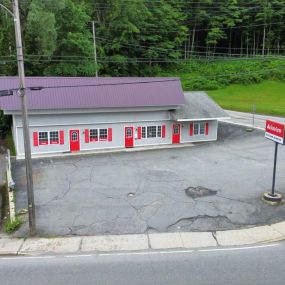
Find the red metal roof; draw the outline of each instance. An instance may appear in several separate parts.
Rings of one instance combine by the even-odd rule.
[[[35,91],[27,90],[27,95],[28,109],[32,110],[63,109],[82,109],[105,108],[126,108],[137,107],[160,106],[174,106],[184,104],[185,102],[180,80],[177,78],[148,78],[120,77],[111,78],[103,77],[99,78],[87,77],[26,77],[26,87],[53,87]],[[4,110],[20,110],[20,98],[16,94],[12,96],[0,97],[0,108]],[[19,82],[17,77],[0,77],[0,90],[13,89],[18,87]]]

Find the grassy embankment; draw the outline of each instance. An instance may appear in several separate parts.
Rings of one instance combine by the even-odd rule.
[[[240,111],[251,112],[254,103],[256,106],[256,113],[280,116],[285,116],[285,59],[261,59],[243,60],[226,60],[204,61],[191,61],[172,67],[166,72],[161,72],[160,75],[165,76],[173,76],[181,78],[184,91],[204,90],[219,104],[226,109]]]
[[[245,85],[232,85],[225,88],[207,92],[219,105],[225,109],[248,112],[252,112],[252,107],[254,103],[256,106],[256,112],[260,114],[264,114],[280,116],[285,117],[285,83],[281,82],[271,81],[264,81],[263,83],[244,86]]]

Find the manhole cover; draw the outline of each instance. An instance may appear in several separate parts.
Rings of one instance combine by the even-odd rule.
[[[128,193],[127,195],[128,197],[132,197],[136,194],[134,193],[130,192],[132,193]]]
[[[189,187],[186,189],[185,190],[186,195],[194,199],[197,198],[209,196],[216,195],[217,193],[217,191],[211,190],[204,187],[199,186],[197,187]]]

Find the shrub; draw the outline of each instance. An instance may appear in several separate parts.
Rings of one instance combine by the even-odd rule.
[[[19,229],[22,223],[22,222],[17,216],[16,219],[14,221],[10,221],[10,219],[7,220],[4,225],[4,231],[9,234],[11,234],[15,232],[15,231]]]

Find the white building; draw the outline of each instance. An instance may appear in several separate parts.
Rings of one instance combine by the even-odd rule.
[[[217,139],[218,120],[229,116],[203,92],[193,92],[183,93],[180,80],[176,78],[82,78],[28,77],[26,81],[32,157],[74,152],[82,152],[100,149],[127,148],[150,145],[174,144],[205,141],[213,141]],[[4,113],[13,117],[13,136],[17,154],[17,158],[24,158],[23,132],[21,115],[20,100],[17,94],[7,97],[0,97],[0,107]],[[0,90],[13,89],[17,88],[18,82],[17,77],[0,77]]]

